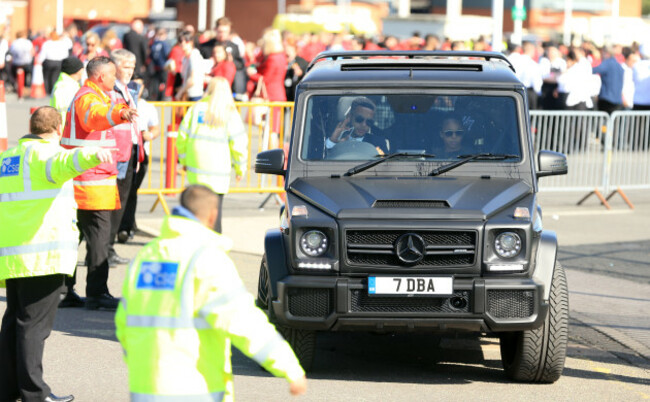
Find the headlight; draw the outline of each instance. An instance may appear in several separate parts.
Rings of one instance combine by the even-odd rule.
[[[323,255],[327,250],[328,246],[328,242],[327,237],[323,232],[316,230],[311,230],[303,234],[300,239],[300,246],[302,251],[307,255],[311,257],[318,257]]]
[[[511,258],[516,256],[521,250],[521,239],[517,233],[511,232],[503,232],[496,237],[495,242],[495,249],[498,255],[503,258]]]

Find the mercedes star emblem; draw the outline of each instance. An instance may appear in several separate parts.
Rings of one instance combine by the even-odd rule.
[[[398,238],[395,244],[396,253],[399,260],[406,264],[413,265],[421,261],[425,255],[426,245],[424,239],[419,235],[412,233],[406,233]]]

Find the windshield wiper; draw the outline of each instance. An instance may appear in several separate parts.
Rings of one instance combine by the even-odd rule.
[[[436,155],[420,153],[404,152],[397,152],[399,153],[388,154],[390,155],[381,156],[381,159],[374,160],[363,163],[348,170],[343,176],[350,176],[364,171],[395,157],[404,157],[411,158],[418,157],[416,158],[428,157],[432,158]]]
[[[504,160],[508,159],[519,158],[519,155],[509,154],[502,154],[482,153],[478,153],[480,154],[462,155],[458,156],[461,160],[439,167],[433,170],[428,176],[436,176],[454,169],[467,163],[473,160]]]

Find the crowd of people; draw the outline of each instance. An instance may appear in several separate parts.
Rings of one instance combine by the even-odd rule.
[[[18,68],[24,69],[27,87],[35,64],[42,66],[46,93],[51,93],[60,71],[62,60],[69,56],[77,57],[85,64],[95,56],[107,56],[116,49],[124,48],[136,55],[134,78],[141,79],[147,89],[147,100],[199,100],[205,93],[209,79],[221,76],[228,81],[236,100],[248,100],[264,86],[263,96],[270,101],[293,101],[296,87],[303,76],[309,63],[322,50],[491,50],[492,46],[484,37],[468,42],[456,41],[431,34],[422,37],[417,31],[410,37],[402,40],[390,35],[367,38],[346,33],[309,33],[300,35],[268,28],[258,41],[245,41],[234,31],[232,22],[225,16],[216,21],[214,29],[198,33],[191,24],[175,35],[176,43],[171,43],[168,30],[145,25],[141,20],[135,20],[126,34],[120,39],[114,29],[108,29],[101,38],[91,30],[84,35],[71,23],[60,36],[55,32],[32,35],[20,31],[12,42],[0,38],[0,79],[4,79],[10,88],[15,87]],[[650,106],[647,91],[634,89],[650,86],[650,63],[643,60],[650,56],[650,50],[635,43],[626,47],[618,45],[599,47],[590,42],[584,42],[578,46],[566,46],[548,42],[526,42],[521,45],[510,45],[506,53],[514,66],[518,77],[527,86],[530,109],[563,110],[603,110],[609,112],[621,109],[644,109]]]

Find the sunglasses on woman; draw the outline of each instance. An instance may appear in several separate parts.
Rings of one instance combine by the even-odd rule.
[[[445,130],[444,132],[443,130],[443,135],[448,138],[450,138],[455,135],[456,136],[461,136],[465,133],[464,132],[463,130]]]

